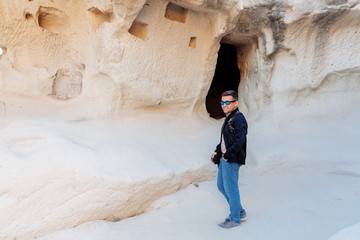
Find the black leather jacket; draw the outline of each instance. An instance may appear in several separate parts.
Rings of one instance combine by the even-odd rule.
[[[236,162],[242,165],[246,164],[245,163],[246,155],[246,148],[247,140],[246,138],[248,125],[246,120],[243,114],[237,108],[229,115],[225,119],[221,131],[221,133],[224,137],[225,144],[227,152],[223,155],[221,151],[221,136],[220,138],[220,142],[217,146],[215,152],[217,153],[214,158],[214,163],[219,164],[220,160],[222,156],[230,162]]]

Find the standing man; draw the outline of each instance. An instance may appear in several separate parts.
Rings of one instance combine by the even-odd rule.
[[[246,152],[246,148],[247,122],[243,114],[238,109],[238,96],[236,92],[232,90],[228,90],[221,94],[221,104],[223,112],[227,114],[221,130],[221,137],[220,142],[217,146],[215,151],[211,156],[211,161],[214,163],[219,165],[217,180],[217,186],[219,190],[224,196],[228,203],[230,208],[230,216],[217,226],[224,228],[230,228],[238,226],[247,218],[246,211],[242,208],[238,186],[238,175],[240,166],[245,164]]]

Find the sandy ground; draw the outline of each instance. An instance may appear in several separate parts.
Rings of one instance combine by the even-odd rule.
[[[276,168],[256,175],[245,174],[246,168],[241,169],[241,174],[246,176],[239,179],[242,203],[248,212],[249,219],[237,228],[228,230],[220,229],[216,226],[228,215],[228,209],[224,199],[217,190],[215,181],[200,183],[198,187],[192,185],[186,189],[156,202],[149,211],[144,214],[117,222],[98,221],[87,223],[75,228],[58,232],[54,234],[41,238],[41,240],[102,240],[131,239],[221,239],[284,240],[324,240],[328,239],[340,230],[360,221],[360,194],[358,190],[360,186],[360,162],[347,162],[346,166],[352,166],[352,171],[349,171],[335,163],[315,163],[311,166],[299,166],[295,171],[293,166]],[[337,236],[332,239],[356,239],[354,233],[359,228],[355,228],[344,238]]]
[[[346,116],[329,116],[323,119],[305,119],[293,117],[288,119],[278,120],[265,112],[262,116],[249,120],[248,151],[247,165],[241,168],[239,181],[242,203],[249,215],[249,220],[237,228],[228,230],[220,229],[216,226],[228,216],[227,204],[216,188],[215,180],[192,184],[187,188],[157,201],[143,214],[116,222],[100,221],[89,222],[71,229],[63,230],[38,239],[45,240],[73,240],[164,239],[226,239],[277,240],[348,240],[358,239],[360,216],[360,168],[358,140],[360,136],[358,121],[360,115],[355,112]],[[204,165],[216,172],[216,167],[210,163],[209,158],[219,137],[221,122],[202,117],[184,120],[176,117],[171,118],[162,116],[142,116],[140,120],[126,119],[111,125],[76,116],[66,117],[66,106],[53,118],[47,117],[46,108],[39,106],[44,117],[34,112],[35,119],[29,112],[12,113],[8,107],[7,117],[1,124],[1,179],[5,196],[10,194],[12,198],[0,200],[5,211],[8,204],[18,207],[15,200],[21,197],[14,194],[23,190],[10,187],[18,181],[35,180],[37,175],[39,182],[28,181],[34,185],[45,183],[54,176],[54,170],[63,167],[120,181],[135,181],[167,174],[192,170]],[[5,192],[7,183],[10,190]],[[29,211],[27,207],[20,211]],[[50,174],[42,176],[41,172]],[[81,199],[81,204],[87,200]]]

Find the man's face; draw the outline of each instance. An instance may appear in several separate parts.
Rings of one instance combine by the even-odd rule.
[[[231,96],[222,96],[220,100],[224,102],[228,101],[231,103],[228,105],[227,106],[225,102],[223,105],[221,105],[221,106],[223,110],[223,112],[227,115],[229,114],[237,108],[238,102],[234,100],[235,99]]]

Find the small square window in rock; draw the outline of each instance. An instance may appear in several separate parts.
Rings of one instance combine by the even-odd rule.
[[[28,13],[26,13],[25,16],[26,19],[29,20],[34,20],[34,18],[32,14]]]
[[[193,48],[197,48],[196,47],[197,38],[195,37],[191,37],[189,43],[189,47]]]
[[[168,3],[167,8],[166,6],[166,11],[164,16],[169,19],[175,21],[182,22],[180,23],[185,23],[189,10],[180,6],[176,5],[172,3]]]
[[[135,20],[132,24],[132,25],[128,31],[128,32],[136,37],[141,38],[139,39],[147,40],[148,36],[148,24]]]
[[[6,54],[7,50],[7,48],[3,46],[0,46],[0,58],[4,55]]]

